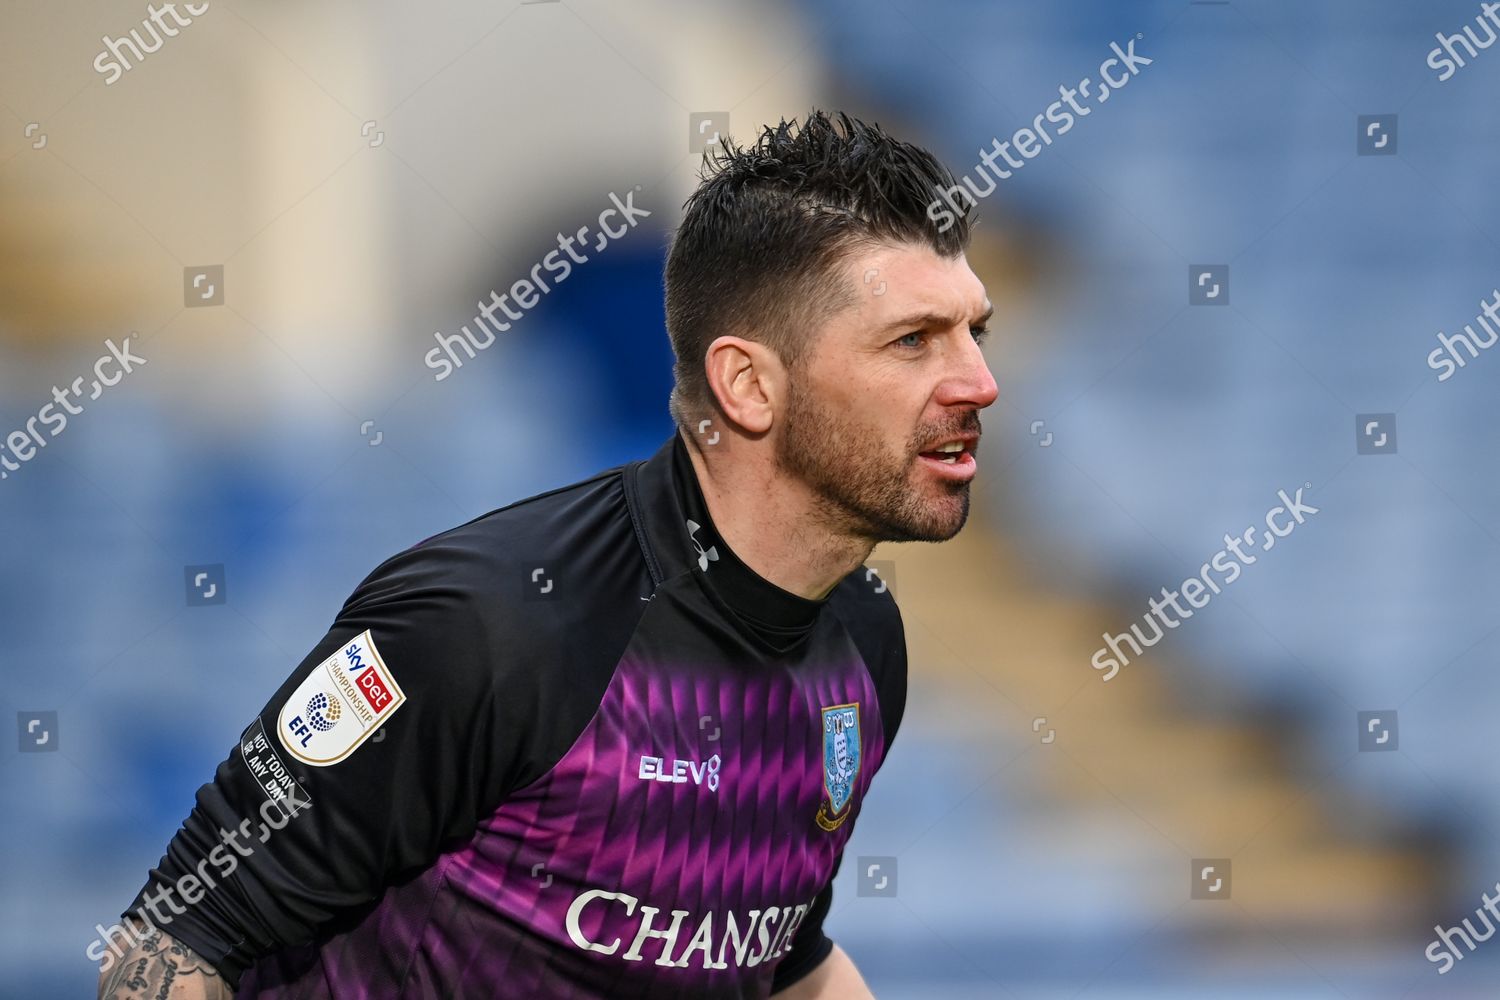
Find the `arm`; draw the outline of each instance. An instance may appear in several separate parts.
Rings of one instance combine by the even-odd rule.
[[[829,955],[809,973],[787,988],[772,995],[785,1000],[871,1000],[875,998],[850,957],[835,942]]]
[[[189,949],[159,930],[149,930],[137,944],[118,959],[108,954],[101,969],[98,1000],[132,1000],[136,998],[164,998],[168,1000],[230,1000],[232,995],[228,986],[215,970]],[[138,923],[131,929],[139,931]]]
[[[468,836],[487,803],[499,798],[526,727],[499,712],[491,653],[494,622],[476,580],[489,566],[456,545],[438,542],[409,550],[381,565],[354,593],[326,635],[265,706],[198,795],[195,806],[125,915],[165,934],[144,943],[118,934],[96,943],[120,963],[126,987],[157,986],[150,995],[169,1000],[213,970],[232,993],[245,969],[267,954],[315,941],[336,918],[376,899],[399,874],[424,868],[447,844]],[[527,706],[526,678],[510,678],[506,705]],[[134,961],[120,961],[127,948]]]

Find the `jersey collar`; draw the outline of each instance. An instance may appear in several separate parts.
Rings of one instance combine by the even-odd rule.
[[[785,645],[801,637],[814,625],[828,598],[814,600],[792,593],[763,578],[740,559],[716,531],[686,445],[677,430],[650,459],[632,465],[626,479],[640,501],[636,506],[636,521],[657,583],[685,572],[699,573],[705,586],[751,628],[774,645]]]

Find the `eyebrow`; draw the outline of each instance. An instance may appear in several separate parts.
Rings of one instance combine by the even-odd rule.
[[[925,328],[931,326],[951,327],[957,325],[961,321],[949,315],[932,312],[926,312],[911,315],[891,322],[879,328],[878,333],[884,333],[898,329]],[[993,304],[989,304],[985,312],[976,320],[972,321],[972,325],[981,326],[991,318],[995,311]]]

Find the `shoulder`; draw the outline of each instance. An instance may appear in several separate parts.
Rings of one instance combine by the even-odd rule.
[[[843,622],[873,670],[897,666],[904,669],[906,655],[903,620],[892,587],[872,568],[862,566],[842,580],[830,595],[829,606]]]
[[[870,671],[880,701],[887,748],[894,738],[904,712],[906,698],[908,665],[904,623],[890,581],[883,581],[874,569],[862,566],[838,583],[829,599],[830,608],[844,625]]]
[[[567,748],[593,715],[651,595],[650,574],[625,500],[619,467],[570,485],[515,502],[433,536],[383,561],[356,587],[337,616],[340,634],[357,634],[367,629],[403,687],[425,687],[431,697],[450,704],[449,712],[488,711],[497,717],[494,728],[515,744],[508,756],[519,763],[507,786],[518,787],[545,771]]]
[[[371,605],[403,602],[466,610],[477,618],[498,625],[534,599],[556,595],[581,600],[588,596],[584,583],[600,563],[628,561],[638,553],[620,474],[622,467],[615,467],[584,480],[513,502],[430,537],[385,559],[364,578],[347,600],[341,616]]]

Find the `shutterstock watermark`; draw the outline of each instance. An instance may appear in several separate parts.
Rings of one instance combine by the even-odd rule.
[[[113,85],[127,72],[144,61],[145,57],[161,49],[166,38],[176,37],[180,33],[178,29],[187,27],[193,22],[176,14],[177,3],[168,2],[160,5],[147,5],[147,16],[142,22],[142,28],[153,39],[149,45],[139,29],[132,28],[127,36],[112,38],[107,35],[101,37],[105,48],[98,53],[93,62],[96,71],[106,76],[105,85]],[[199,17],[208,10],[209,2],[185,3],[182,8],[193,17]],[[172,24],[165,23],[164,15],[170,15]]]
[[[1495,898],[1487,892],[1481,894],[1482,907],[1476,907],[1475,914],[1486,926],[1483,934],[1466,918],[1462,919],[1462,926],[1445,928],[1441,925],[1435,925],[1434,930],[1437,936],[1427,947],[1424,954],[1428,961],[1434,964],[1446,963],[1438,971],[1439,976],[1445,974],[1453,968],[1457,961],[1462,961],[1466,954],[1454,944],[1455,938],[1461,941],[1469,953],[1476,951],[1479,944],[1491,939],[1500,923],[1500,881],[1495,884]]]
[[[1163,586],[1160,599],[1153,597],[1148,602],[1149,611],[1142,618],[1155,634],[1148,639],[1145,630],[1140,625],[1132,624],[1129,631],[1116,635],[1103,633],[1104,646],[1097,650],[1090,661],[1094,669],[1106,672],[1103,678],[1106,682],[1114,678],[1122,667],[1161,640],[1165,633],[1163,629],[1175,629],[1197,609],[1205,607],[1222,589],[1237,580],[1245,568],[1257,561],[1256,556],[1244,550],[1243,546],[1253,546],[1258,526],[1250,525],[1239,535],[1224,535],[1225,548],[1201,565],[1199,574],[1183,580],[1177,591]],[[1278,539],[1289,535],[1310,516],[1318,513],[1320,509],[1302,502],[1303,489],[1311,489],[1310,482],[1289,497],[1283,489],[1277,492],[1281,503],[1266,513],[1264,523],[1269,532],[1260,546],[1261,551],[1270,551]],[[1177,602],[1179,597],[1187,601],[1191,609],[1183,607]],[[1174,619],[1167,614],[1168,605],[1180,618]],[[1129,656],[1121,649],[1123,643],[1133,651]]]
[[[478,303],[479,313],[473,317],[472,324],[483,336],[482,340],[463,325],[461,334],[444,335],[441,331],[434,333],[438,345],[425,355],[425,365],[436,372],[435,381],[443,381],[464,364],[456,348],[462,349],[470,361],[495,341],[495,333],[509,331],[512,323],[495,317],[497,309],[512,321],[519,320],[540,301],[537,292],[546,295],[552,289],[540,274],[544,269],[554,276],[554,285],[566,280],[575,264],[585,264],[590,258],[576,250],[574,245],[587,247],[590,227],[585,224],[572,235],[557,234],[557,247],[531,268],[529,277],[516,280],[506,294],[491,292],[489,301]],[[613,191],[608,195],[613,205],[600,213],[597,220],[598,232],[592,248],[595,253],[602,252],[612,241],[621,239],[643,219],[650,217],[652,212],[633,206],[633,191],[627,193],[623,201]],[[605,221],[616,215],[621,220],[617,229]]]
[[[220,841],[198,865],[195,871],[184,874],[173,883],[143,897],[143,904],[128,916],[125,926],[117,923],[108,928],[96,923],[98,939],[90,943],[84,953],[94,963],[103,962],[102,971],[108,971],[120,957],[170,923],[174,918],[188,912],[185,906],[195,905],[219,884],[209,870],[211,864],[220,880],[229,879],[237,869],[241,859],[253,855],[256,844],[265,844],[273,832],[283,829],[296,816],[313,805],[309,799],[299,798],[295,783],[289,783],[285,793],[275,798],[268,797],[259,810],[261,821],[257,831],[251,832],[252,819],[245,819],[233,830],[219,829]],[[163,913],[159,908],[163,904],[169,912]]]
[[[998,180],[1006,180],[1060,136],[1070,131],[1079,119],[1092,113],[1093,107],[1077,99],[1081,97],[1103,105],[1113,92],[1122,88],[1153,60],[1135,53],[1134,45],[1141,36],[1137,35],[1123,49],[1115,41],[1110,44],[1113,55],[1100,64],[1098,71],[1101,84],[1091,97],[1095,81],[1085,76],[1076,87],[1059,86],[1060,98],[1034,117],[1030,126],[1019,128],[1006,141],[994,137],[991,148],[980,150],[980,161],[973,170],[987,183],[983,190],[965,174],[958,183],[946,189],[935,189],[937,197],[927,206],[927,217],[937,224],[940,232],[946,232],[966,210],[994,192]],[[1043,122],[1056,126],[1055,133],[1049,133]],[[1003,159],[1007,167],[997,164],[996,159]],[[961,198],[968,204],[961,206],[957,200]],[[1017,159],[1012,150],[1022,158]]]
[[[1473,323],[1465,324],[1463,332],[1448,336],[1439,330],[1436,337],[1441,346],[1430,353],[1426,359],[1431,370],[1443,372],[1438,377],[1439,382],[1445,381],[1453,376],[1457,369],[1465,366],[1468,360],[1477,359],[1481,350],[1491,347],[1500,337],[1500,288],[1495,288],[1491,300],[1480,300],[1480,312]],[[1461,346],[1468,352],[1468,359],[1457,350]],[[1484,331],[1484,336],[1475,331],[1474,322]]]
[[[1484,34],[1483,40],[1468,24],[1464,26],[1461,34],[1446,36],[1440,31],[1435,36],[1439,44],[1427,55],[1427,65],[1432,69],[1439,72],[1438,81],[1443,82],[1451,78],[1458,70],[1466,65],[1465,57],[1459,53],[1461,48],[1470,60],[1476,58],[1479,52],[1490,48],[1497,39],[1497,30],[1500,26],[1500,2],[1485,1],[1480,4],[1480,13],[1473,19]]]
[[[34,458],[38,448],[46,448],[49,439],[57,437],[68,426],[68,417],[81,414],[84,408],[71,401],[69,397],[82,401],[82,385],[87,376],[79,376],[65,389],[53,386],[53,402],[46,404],[24,422],[24,428],[11,431],[0,445],[0,480],[9,478],[9,474],[20,469],[20,464]],[[115,386],[128,374],[147,363],[145,359],[131,353],[128,336],[123,346],[118,346],[110,339],[106,340],[107,353],[96,361],[93,367],[94,377],[88,401],[98,400],[105,389]],[[104,373],[108,362],[114,362],[118,369],[111,378]],[[40,426],[48,427],[48,434],[43,436]]]

